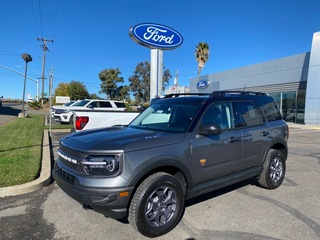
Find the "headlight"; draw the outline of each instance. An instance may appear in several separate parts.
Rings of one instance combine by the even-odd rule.
[[[112,156],[89,156],[86,160],[81,162],[81,163],[84,167],[85,171],[89,174],[102,175],[115,175],[119,170],[119,157],[116,155]]]

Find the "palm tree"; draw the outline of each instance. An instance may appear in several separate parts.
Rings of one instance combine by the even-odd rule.
[[[207,43],[201,42],[196,46],[195,54],[196,58],[196,60],[198,63],[198,78],[199,76],[201,71],[204,67],[205,63],[208,61],[209,57],[209,45]]]

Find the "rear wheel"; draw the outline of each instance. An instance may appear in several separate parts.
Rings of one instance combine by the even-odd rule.
[[[274,149],[270,149],[266,157],[263,167],[263,171],[259,177],[258,179],[258,183],[263,187],[270,189],[274,189],[280,186],[282,183],[284,179],[286,168],[285,161],[285,157],[284,157],[282,152],[278,150]]]
[[[150,176],[141,183],[133,197],[129,210],[129,214],[128,219],[132,227],[139,231],[142,234],[148,237],[157,237],[167,233],[175,227],[180,220],[184,209],[184,199],[183,188],[177,179],[171,175],[162,172],[158,172]]]

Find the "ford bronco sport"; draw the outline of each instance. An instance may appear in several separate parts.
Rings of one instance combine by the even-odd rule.
[[[61,139],[53,175],[60,188],[88,209],[92,209],[114,219],[128,218],[131,226],[147,237],[157,237],[170,231],[179,223],[184,210],[184,200],[251,178],[256,178],[259,185],[268,189],[274,189],[280,186],[285,176],[287,153],[288,127],[282,119],[277,105],[273,98],[264,93],[255,92],[220,91],[209,94],[172,94],[158,100],[144,111],[127,126],[120,126],[71,134]]]

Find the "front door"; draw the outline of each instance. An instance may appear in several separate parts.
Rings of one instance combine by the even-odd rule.
[[[214,103],[209,106],[203,116],[200,125],[214,123],[220,125],[222,130],[221,134],[215,135],[210,135],[206,136],[195,133],[192,140],[192,151],[194,162],[194,168],[197,174],[196,182],[199,183],[205,182],[213,179],[229,175],[240,171],[242,163],[242,130],[234,128],[233,112],[231,103],[227,102],[221,102],[217,103]]]

